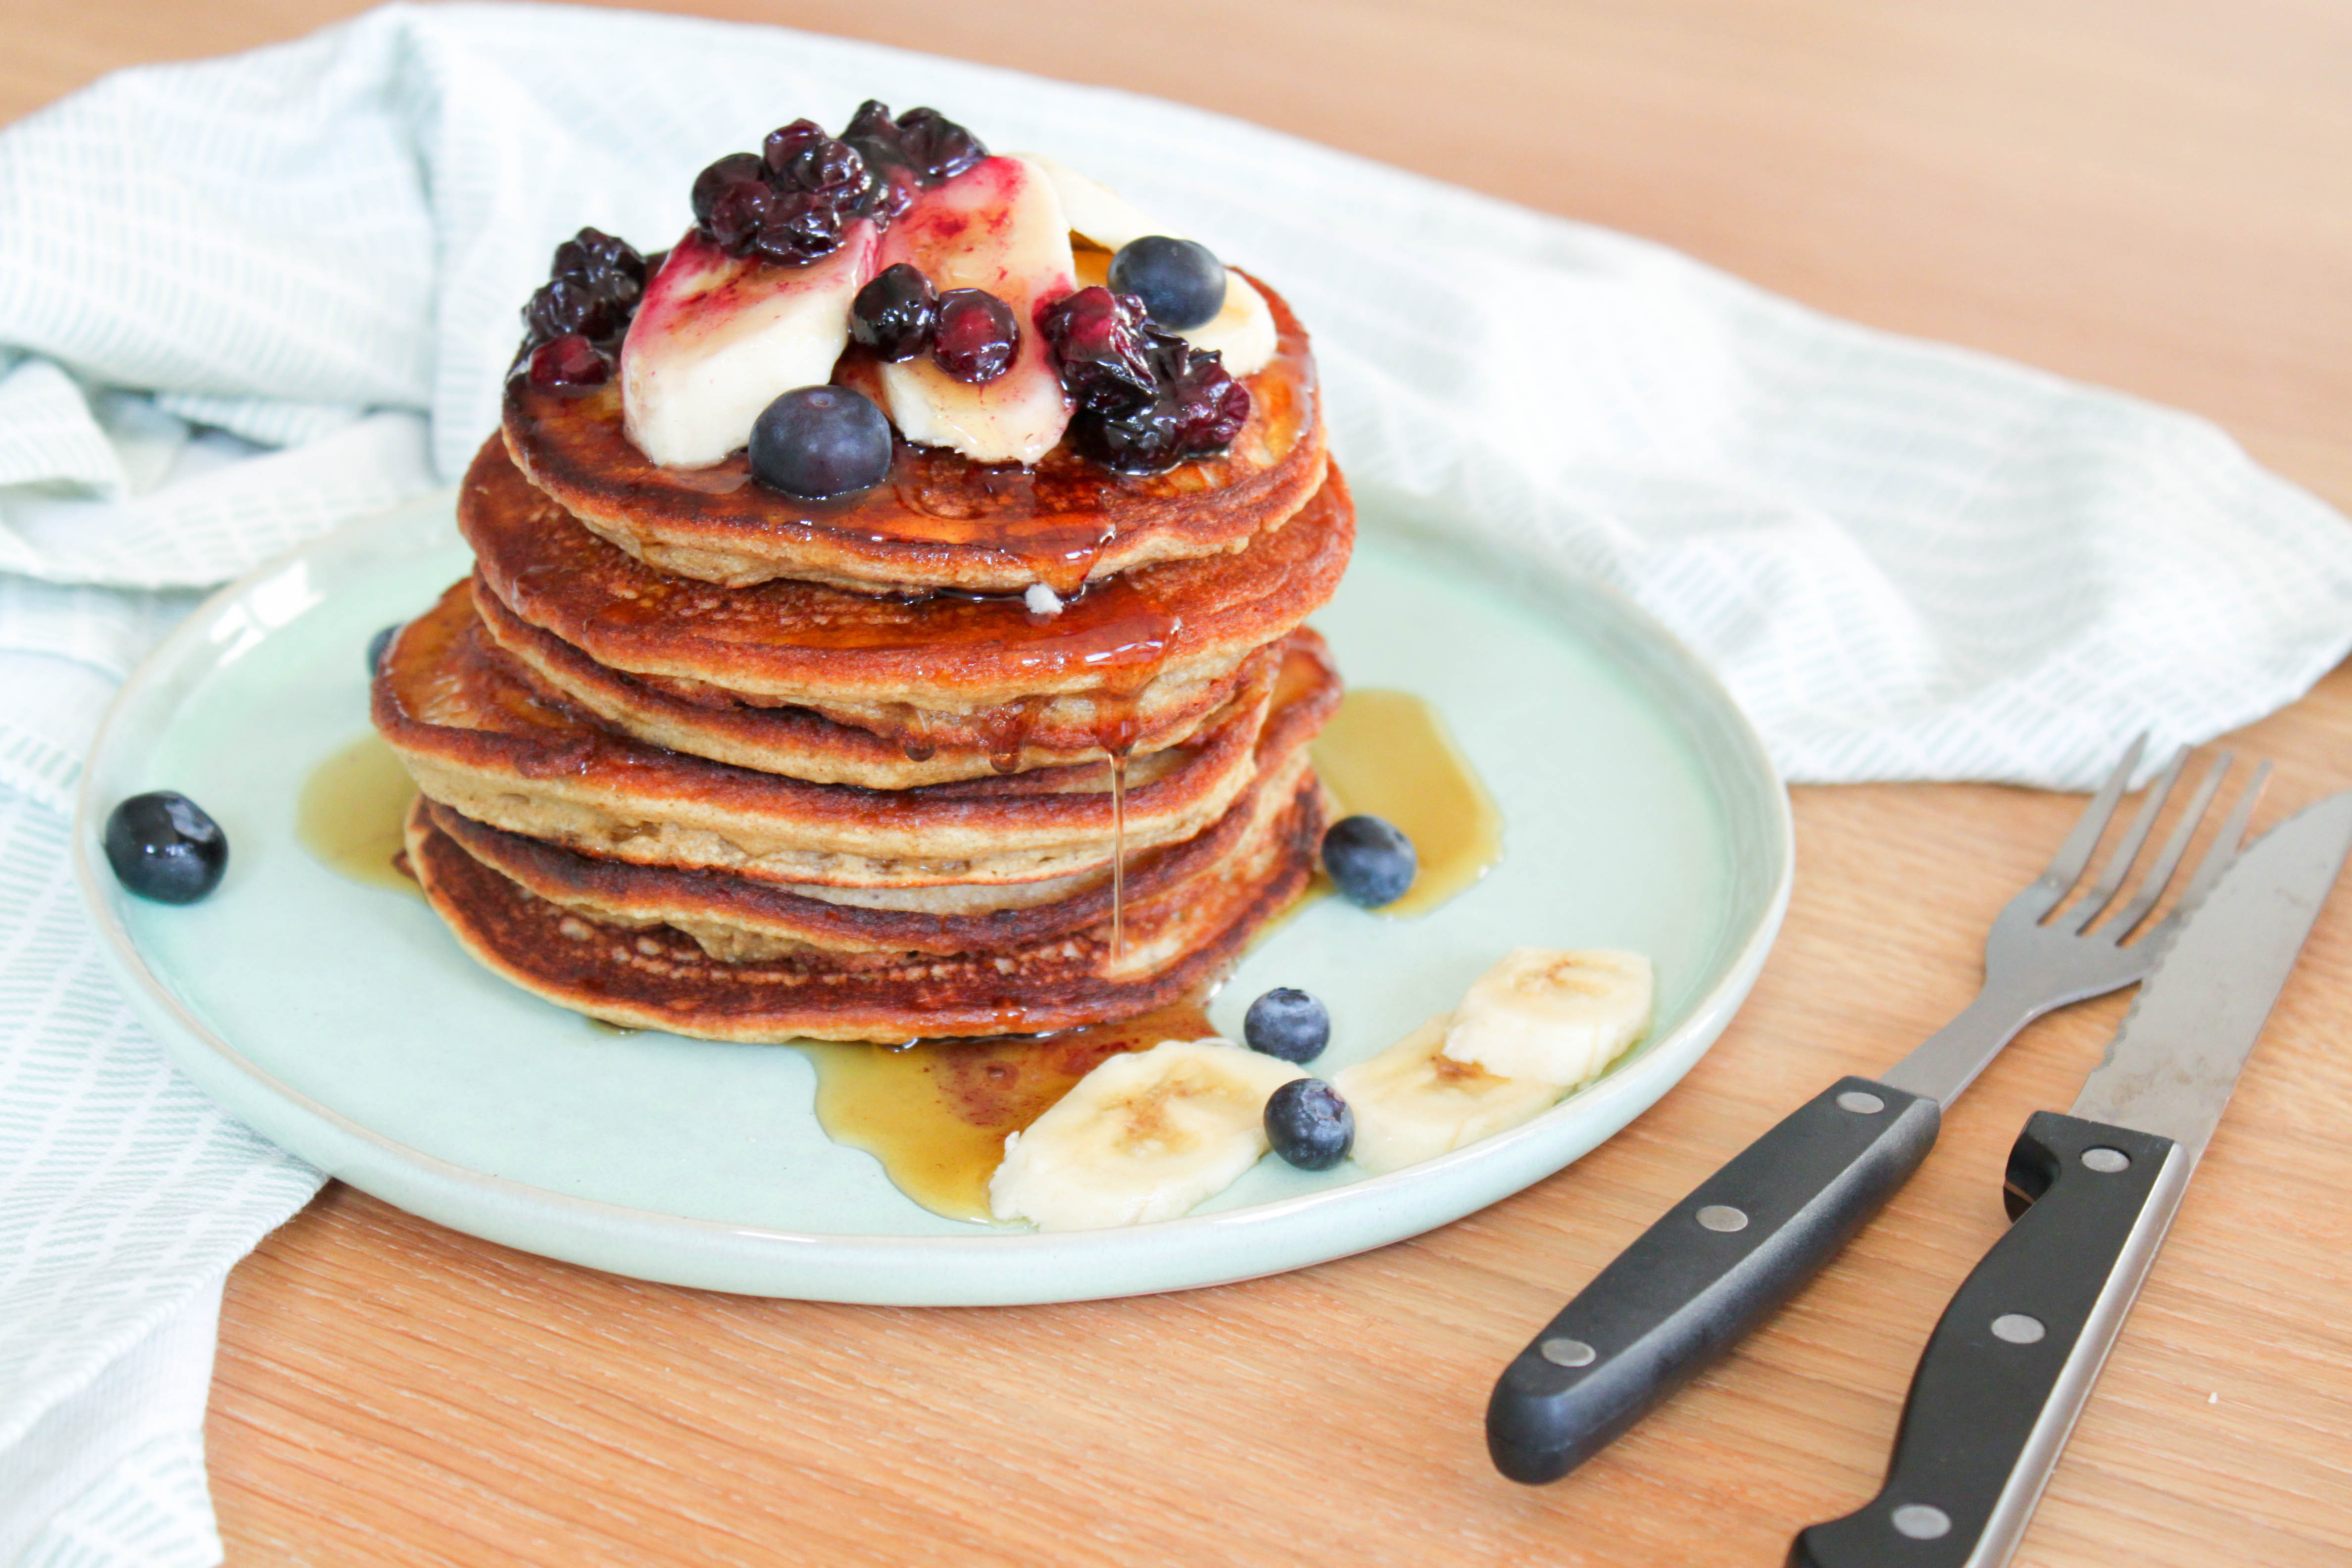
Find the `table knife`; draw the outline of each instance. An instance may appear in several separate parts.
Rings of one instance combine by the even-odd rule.
[[[2352,790],[2313,805],[2242,851],[2173,941],[2068,1113],[2035,1112],[2009,1154],[2004,1196],[2013,1222],[1960,1287],[1931,1335],[1911,1384],[1885,1485],[1863,1510],[1801,1532],[1788,1558],[1791,1568],[2000,1568],[2008,1562],[2148,1268],[2247,1058],[2352,846]]]

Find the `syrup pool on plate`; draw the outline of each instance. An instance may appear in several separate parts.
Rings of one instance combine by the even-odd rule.
[[[415,883],[394,863],[404,847],[404,821],[416,791],[409,774],[392,748],[371,731],[328,756],[314,768],[298,797],[296,830],[297,840],[323,865],[357,882],[421,895]]]

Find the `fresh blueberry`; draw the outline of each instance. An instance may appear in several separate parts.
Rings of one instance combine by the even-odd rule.
[[[1324,867],[1346,899],[1367,908],[1379,908],[1397,900],[1411,888],[1417,870],[1417,855],[1412,841],[1392,825],[1376,816],[1358,815],[1339,820],[1326,832],[1321,847]]]
[[[950,289],[939,297],[931,353],[933,361],[948,375],[970,384],[986,384],[1003,375],[1012,364],[1019,342],[1018,321],[1009,304],[994,294],[977,289]]]
[[[385,655],[394,637],[402,627],[396,623],[383,627],[371,637],[367,646],[367,671],[372,679],[380,669]]]
[[[850,333],[857,342],[873,348],[880,359],[896,363],[908,359],[929,348],[937,315],[938,296],[931,284],[910,263],[894,263],[861,288],[852,302]]]
[[[1140,298],[1152,322],[1162,330],[1180,333],[1205,325],[1223,310],[1227,289],[1227,270],[1212,250],[1197,242],[1161,236],[1144,236],[1118,249],[1108,271],[1111,289]]]
[[[226,836],[216,823],[196,805],[177,792],[163,791],[136,795],[121,803],[108,817],[102,843],[109,863],[124,887],[134,894],[159,902],[184,904],[202,899],[217,886],[225,871],[229,851]]]
[[[1330,1034],[1330,1018],[1323,1002],[1300,989],[1286,987],[1268,991],[1251,1004],[1244,1021],[1244,1040],[1251,1049],[1299,1065],[1314,1060],[1328,1047]]]
[[[1355,1126],[1352,1111],[1339,1093],[1327,1082],[1311,1078],[1292,1080],[1276,1089],[1267,1101],[1263,1124],[1274,1152],[1294,1166],[1309,1171],[1329,1170],[1347,1157],[1352,1146]]]
[[[880,481],[889,470],[893,457],[892,431],[887,419],[871,401],[855,390],[827,384],[797,389],[780,395],[764,409],[754,423],[749,443],[750,463],[754,478],[776,489],[808,500],[835,497],[865,489]]]

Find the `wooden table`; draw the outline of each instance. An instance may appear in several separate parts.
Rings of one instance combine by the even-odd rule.
[[[1727,1363],[1565,1483],[1534,1491],[1498,1479],[1483,1457],[1479,1415],[1495,1370],[1576,1286],[1713,1166],[1834,1075],[1885,1068],[1971,994],[1984,925],[2063,832],[2075,801],[1993,787],[1799,789],[1800,878],[1783,936],[1746,1011],[1687,1081],[1611,1144],[1538,1187],[1420,1240],[1279,1279],[1145,1300],[992,1311],[883,1310],[733,1298],[608,1279],[457,1236],[335,1186],[231,1276],[207,1440],[231,1563],[1778,1563],[1793,1527],[1852,1508],[1874,1489],[1913,1360],[1948,1291],[2000,1231],[2002,1155],[2032,1109],[2066,1104],[2121,1013],[2112,1000],[2038,1025],[1961,1101],[1925,1172],[1814,1289]],[[1779,290],[1872,323],[1966,342],[2210,415],[2285,475],[2352,504],[2352,11],[2290,0],[1207,0],[1143,8],[1029,0],[929,7],[878,0],[706,6],[1190,100],[1556,211],[1658,237]],[[2320,924],[2017,1560],[2031,1564],[2340,1563],[2352,1555],[2352,899],[2339,898]],[[116,65],[257,45],[358,8],[341,0],[121,0],[97,8],[5,0],[0,113],[21,114]],[[2352,667],[2242,739],[2281,763],[2275,802],[2352,784]]]

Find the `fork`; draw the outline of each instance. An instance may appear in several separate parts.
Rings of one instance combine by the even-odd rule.
[[[2131,877],[2190,754],[2184,747],[2146,791],[2136,816],[2096,876],[2070,905],[2146,749],[2145,733],[2130,744],[2044,870],[1996,916],[1986,940],[1983,988],[1965,1009],[1878,1079],[1847,1076],[1786,1117],[1661,1217],[1574,1298],[1501,1373],[1486,1418],[1490,1456],[1504,1476],[1532,1484],[1555,1480],[1608,1444],[1794,1295],[1886,1201],[1927,1156],[1948,1107],[2027,1024],[2054,1009],[2132,984],[2148,974],[2179,928],[2235,856],[2271,768],[2258,765],[2170,912],[2150,921],[2233,763],[2220,753],[2136,887]]]

